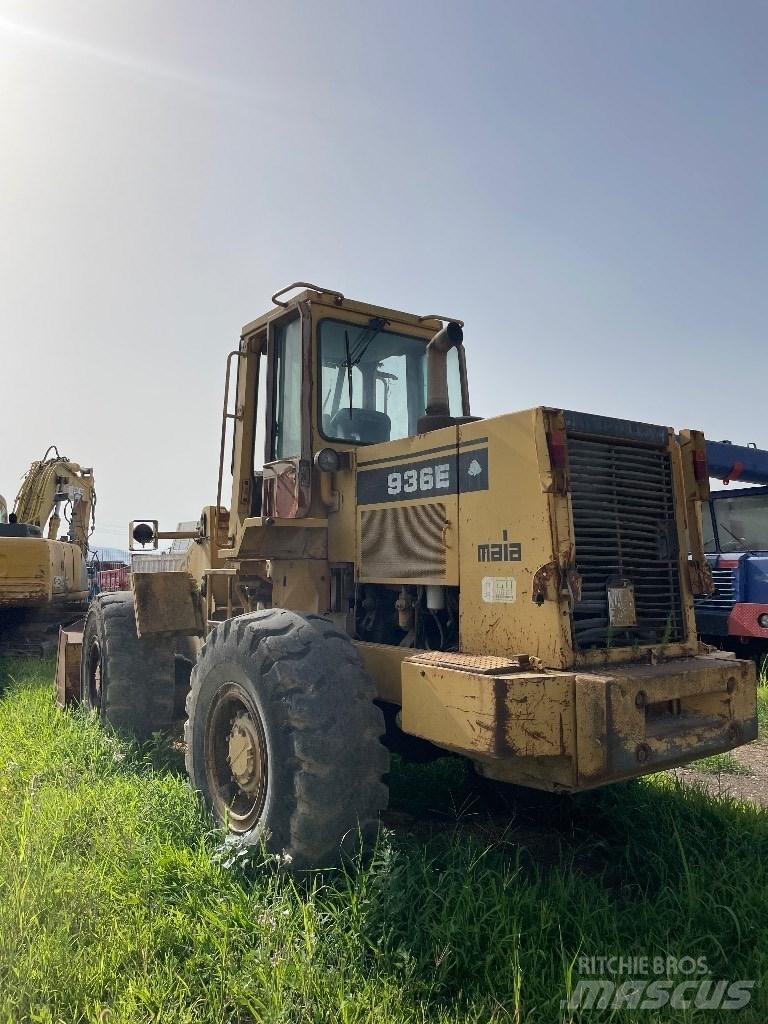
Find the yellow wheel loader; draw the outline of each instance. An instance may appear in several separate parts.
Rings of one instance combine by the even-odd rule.
[[[697,642],[692,597],[712,589],[701,539],[700,503],[709,495],[705,443],[701,433],[543,406],[485,419],[471,415],[461,321],[433,315],[413,315],[349,299],[340,293],[301,282],[273,296],[274,309],[245,326],[227,364],[217,496],[192,531],[162,531],[155,520],[134,520],[131,543],[156,547],[163,538],[187,539],[186,572],[134,573],[131,592],[96,599],[86,620],[81,663],[81,697],[108,725],[143,738],[171,723],[180,662],[192,669],[186,704],[186,762],[191,782],[230,831],[304,868],[326,865],[374,824],[385,802],[388,752],[448,751],[468,757],[481,777],[569,794],[651,772],[741,745],[757,736],[755,666],[711,651]],[[232,467],[230,507],[222,506],[225,469]]]
[[[0,654],[45,654],[55,647],[59,625],[70,623],[85,614],[89,592],[86,564],[89,537],[95,505],[93,472],[59,455],[58,450],[52,446],[39,461],[33,463],[26,474],[10,515],[4,500],[0,498]],[[68,533],[59,539],[62,513],[68,522]]]

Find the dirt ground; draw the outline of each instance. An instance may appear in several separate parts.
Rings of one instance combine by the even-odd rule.
[[[728,795],[740,800],[753,802],[768,807],[768,741],[763,737],[752,743],[731,752],[732,757],[744,769],[744,774],[735,774],[729,771],[717,773],[698,771],[690,767],[675,769],[673,774],[685,783],[696,782],[715,795]]]

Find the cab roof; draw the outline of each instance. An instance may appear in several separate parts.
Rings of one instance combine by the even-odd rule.
[[[435,331],[439,330],[442,324],[455,318],[432,314],[420,316],[347,298],[342,293],[303,282],[296,282],[275,293],[272,297],[274,307],[266,313],[245,325],[242,330],[242,336],[248,335],[264,327],[272,320],[284,316],[286,312],[298,308],[301,303],[307,302],[374,317],[381,317],[390,321]],[[285,299],[280,297],[298,288],[303,289]],[[463,320],[455,321],[463,326]]]

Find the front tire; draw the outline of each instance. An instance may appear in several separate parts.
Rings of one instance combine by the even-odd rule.
[[[122,734],[143,743],[155,732],[168,730],[172,725],[174,701],[174,655],[173,640],[149,638],[139,639],[137,635],[132,594],[128,592],[115,592],[98,596],[92,603],[85,620],[81,666],[81,699],[83,704],[97,714],[101,722]]]
[[[286,859],[293,871],[330,866],[377,826],[378,812],[387,804],[387,790],[382,780],[390,759],[379,738],[384,732],[383,716],[374,703],[375,689],[348,637],[323,618],[280,609],[270,609],[236,617],[221,624],[209,636],[192,675],[192,685],[187,704],[188,719],[185,730],[187,771],[193,786],[202,793],[217,819],[249,844],[264,843],[267,851]]]

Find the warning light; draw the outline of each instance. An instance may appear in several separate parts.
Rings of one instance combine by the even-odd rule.
[[[706,454],[704,450],[694,450],[692,454],[694,477],[697,482],[707,481],[709,473]]]
[[[553,469],[565,469],[567,456],[566,439],[564,430],[553,430],[547,433],[547,441],[551,465]]]

